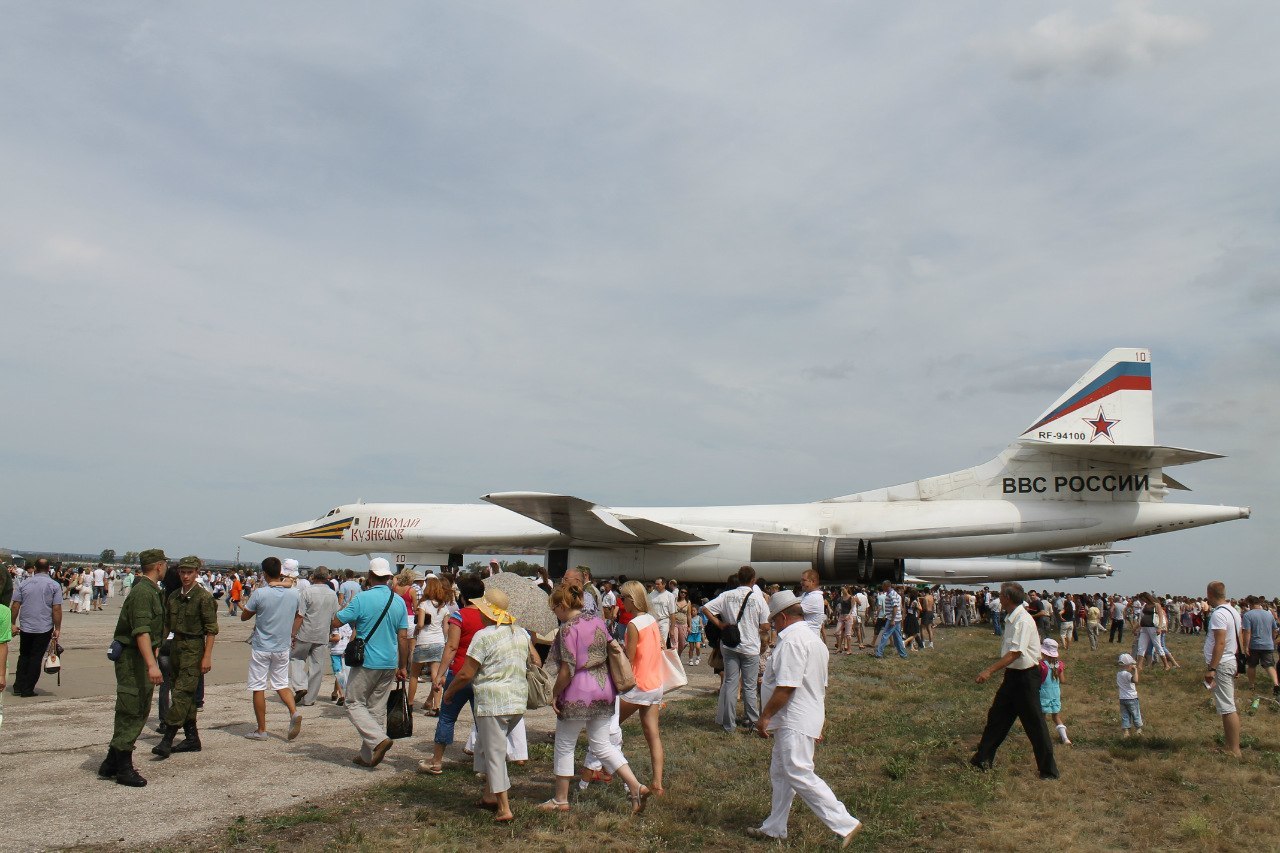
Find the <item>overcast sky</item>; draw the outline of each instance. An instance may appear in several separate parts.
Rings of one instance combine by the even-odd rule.
[[[984,3],[312,3],[11,5],[0,33],[0,280],[5,302],[2,545],[76,551],[165,547],[169,553],[259,559],[269,552],[238,537],[354,501],[472,501],[493,490],[563,491],[610,505],[765,503],[814,500],[955,470],[990,459],[1112,346],[1153,348],[1157,441],[1229,455],[1172,472],[1194,490],[1173,500],[1254,506],[1254,519],[1132,542],[1108,587],[1195,591],[1215,575],[1236,591],[1276,589],[1280,323],[1279,19],[1270,3]]]

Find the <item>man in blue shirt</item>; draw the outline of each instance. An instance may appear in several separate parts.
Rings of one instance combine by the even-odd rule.
[[[267,740],[265,691],[269,687],[276,690],[290,714],[289,740],[295,739],[301,731],[301,721],[289,682],[289,662],[293,622],[299,606],[298,592],[283,581],[281,560],[273,556],[263,560],[262,568],[267,584],[256,588],[240,613],[242,621],[257,618],[250,641],[251,653],[248,670],[248,688],[253,694],[253,705],[258,728],[245,736],[253,740]]]
[[[1248,657],[1247,665],[1250,688],[1255,684],[1257,670],[1260,666],[1273,682],[1273,695],[1280,698],[1280,680],[1277,676],[1275,654],[1277,633],[1280,629],[1275,618],[1269,610],[1265,609],[1265,601],[1260,597],[1250,596],[1245,600],[1249,608],[1244,613],[1241,620],[1242,638]]]
[[[338,591],[341,606],[345,607],[362,591],[360,583],[355,578],[354,571],[349,569],[345,571],[345,579],[341,584]]]
[[[389,561],[379,557],[369,561],[368,589],[360,593],[335,616],[332,626],[351,625],[354,637],[360,638],[364,644],[364,665],[352,667],[346,686],[346,709],[362,740],[360,754],[351,759],[356,765],[373,768],[380,763],[392,745],[385,728],[387,700],[393,680],[406,680],[411,638],[411,622],[405,601],[392,590],[389,583],[392,573]]]
[[[21,697],[32,697],[36,695],[35,687],[42,670],[42,659],[50,643],[58,643],[62,618],[62,586],[49,575],[50,565],[46,558],[39,558],[34,565],[34,571],[21,581],[12,597],[12,629],[20,634],[20,645],[13,686],[13,695]]]

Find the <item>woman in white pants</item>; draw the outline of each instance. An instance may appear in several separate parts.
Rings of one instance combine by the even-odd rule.
[[[93,582],[93,577],[91,573],[85,572],[82,576],[80,588],[80,602],[79,606],[80,612],[90,612],[92,604],[92,597],[94,589]]]
[[[574,775],[576,742],[585,726],[591,749],[609,773],[619,776],[627,786],[634,814],[643,811],[650,790],[639,783],[618,746],[610,740],[610,728],[617,693],[608,669],[608,644],[611,638],[604,620],[597,613],[583,614],[583,592],[575,586],[561,585],[550,596],[549,603],[561,625],[556,641],[558,672],[553,691],[553,705],[557,715],[554,757],[555,795],[537,807],[545,811],[568,811],[570,786]]]

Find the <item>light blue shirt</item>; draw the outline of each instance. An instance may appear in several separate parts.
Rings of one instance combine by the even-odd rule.
[[[45,633],[53,630],[53,607],[63,604],[61,585],[46,572],[33,572],[17,584],[11,600],[21,604],[19,615],[20,627],[24,633]]]
[[[340,603],[344,606],[354,599],[362,590],[359,582],[353,579],[349,579],[341,583],[339,590],[339,595]]]
[[[244,609],[255,613],[255,625],[250,644],[253,650],[263,652],[275,652],[288,651],[291,646],[293,620],[299,608],[299,594],[295,588],[263,586],[254,590]]]
[[[1250,609],[1245,611],[1242,617],[1242,630],[1248,629],[1251,633],[1249,645],[1249,650],[1265,651],[1274,650],[1273,632],[1276,628],[1276,621],[1270,612],[1264,609]]]
[[[357,595],[336,617],[342,624],[351,624],[354,635],[364,640],[364,668],[371,669],[394,670],[399,664],[398,643],[399,631],[411,629],[411,623],[404,599],[394,594],[388,585],[378,585]],[[386,609],[386,613],[376,631],[372,629]],[[388,595],[392,599],[388,608]]]

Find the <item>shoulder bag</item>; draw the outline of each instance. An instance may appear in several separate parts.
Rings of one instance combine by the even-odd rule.
[[[724,626],[721,630],[721,635],[720,640],[721,644],[730,648],[735,648],[739,646],[742,640],[740,628],[737,623],[741,621],[747,605],[750,602],[753,591],[749,589],[741,604],[734,624]]]
[[[663,650],[663,682],[662,689],[664,694],[671,692],[687,685],[688,679],[680,658],[678,650],[668,648]]]
[[[526,678],[528,691],[527,704],[527,710],[535,710],[551,704],[552,700],[553,680],[547,670],[541,666],[535,665],[533,656],[529,655],[526,661]]]
[[[365,640],[353,635],[344,652],[344,662],[351,667],[362,667],[364,663],[364,654]],[[376,632],[392,603],[398,598],[388,587],[389,597],[387,603],[378,619],[366,637],[370,637]]]
[[[612,640],[608,643],[607,654],[608,671],[618,694],[624,693],[634,688],[636,683],[633,669],[630,661],[627,657],[624,649],[616,640]]]

